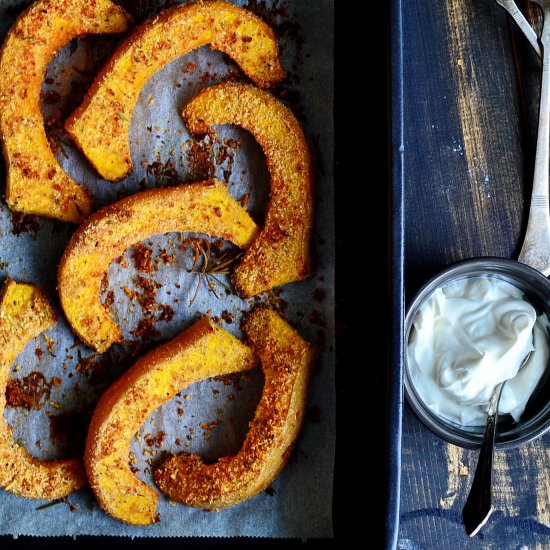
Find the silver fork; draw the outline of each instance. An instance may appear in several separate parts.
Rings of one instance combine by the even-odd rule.
[[[542,79],[540,97],[539,118],[536,151],[532,194],[526,234],[518,260],[535,268],[546,276],[550,275],[550,217],[549,192],[550,116],[550,0],[529,0],[541,6],[544,19],[540,41],[542,46]]]
[[[536,53],[541,57],[541,51],[537,36],[535,32],[523,14],[519,9],[514,0],[496,0],[496,2],[506,10],[510,14],[524,34]]]

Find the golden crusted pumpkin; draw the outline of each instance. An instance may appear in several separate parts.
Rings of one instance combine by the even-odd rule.
[[[246,84],[227,82],[203,90],[186,105],[183,111],[183,117],[191,132],[198,135],[206,133],[208,127],[220,124],[236,124],[251,132],[264,151],[270,176],[271,193],[265,217],[264,226],[235,269],[233,275],[233,283],[242,297],[249,297],[283,284],[304,279],[310,275],[310,240],[313,221],[312,168],[308,145],[300,125],[290,110],[269,93]]]
[[[247,248],[258,229],[256,225],[244,209],[229,195],[226,185],[216,180],[208,181],[140,192],[119,201],[96,212],[78,228],[72,237],[61,260],[58,275],[58,288],[62,307],[69,323],[78,336],[87,344],[102,352],[121,339],[120,327],[113,320],[107,306],[100,302],[102,280],[110,263],[131,246],[150,236],[175,231],[194,231],[228,240],[242,248]]]
[[[131,18],[124,10],[109,0],[38,0],[20,15],[9,31],[0,53],[0,133],[7,170],[7,183],[6,198],[8,206],[14,211],[59,219],[64,221],[78,223],[90,213],[92,206],[92,195],[68,176],[59,165],[49,145],[45,130],[41,102],[41,89],[47,66],[59,49],[77,36],[93,33],[120,33],[128,28]]]
[[[181,390],[193,383],[214,376],[244,371],[255,367],[258,361],[251,350],[228,332],[211,322],[208,317],[204,317],[174,339],[143,356],[102,395],[94,411],[87,436],[85,451],[85,462],[90,484],[103,510],[118,520],[137,525],[147,525],[157,521],[158,493],[131,472],[129,465],[129,455],[131,439],[151,413]]]
[[[6,389],[10,374],[10,369],[16,358],[33,338],[56,323],[55,316],[47,300],[40,290],[34,285],[17,283],[8,278],[0,294],[0,487],[17,495],[29,498],[42,499],[54,499],[63,497],[87,485],[87,481],[82,461],[78,459],[65,459],[45,461],[33,457],[20,445],[13,440],[12,430],[2,414],[6,406]]]
[[[265,376],[265,386],[253,420],[241,450],[236,455],[223,457],[213,464],[205,464],[199,456],[183,454],[169,458],[154,471],[154,478],[159,488],[173,500],[187,505],[210,510],[218,510],[232,506],[250,498],[266,488],[275,478],[286,463],[299,433],[305,410],[309,379],[315,355],[313,349],[288,323],[272,310],[266,307],[261,307],[250,313],[244,325],[244,331],[253,350],[259,355]]]
[[[270,86],[282,80],[284,72],[280,63],[277,41],[271,29],[259,18],[247,10],[224,1],[210,0],[178,5],[163,11],[157,16],[141,25],[123,42],[97,77],[82,105],[68,118],[65,127],[78,146],[103,178],[112,181],[123,179],[130,172],[132,165],[129,142],[129,125],[137,99],[144,84],[158,71],[170,61],[198,47],[207,44],[230,55],[248,76],[259,86]]]

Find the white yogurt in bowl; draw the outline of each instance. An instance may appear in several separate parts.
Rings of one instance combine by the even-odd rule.
[[[448,267],[424,284],[409,303],[406,314],[403,347],[404,381],[405,397],[420,420],[435,433],[447,441],[466,448],[477,448],[481,443],[487,415],[487,404],[497,384],[506,379],[500,402],[496,444],[497,449],[513,448],[538,438],[550,429],[550,280],[535,269],[520,262],[498,258],[478,258],[455,263]]]
[[[549,356],[548,333],[549,322],[545,312],[539,315],[516,286],[502,279],[480,275],[457,280],[435,290],[422,304],[415,316],[406,351],[411,379],[419,396],[435,413],[461,425],[475,426],[484,424],[487,416],[487,405],[496,386],[504,380],[508,380],[503,389],[498,414],[510,413],[515,421],[519,420],[532,393],[545,371]]]

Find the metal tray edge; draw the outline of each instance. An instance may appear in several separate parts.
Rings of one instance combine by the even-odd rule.
[[[387,473],[386,546],[389,550],[396,548],[399,528],[402,426],[403,404],[403,374],[402,370],[404,303],[404,283],[403,279],[404,267],[404,125],[403,94],[403,0],[392,0],[390,8],[390,68],[389,72],[391,101],[390,108],[391,125],[390,130],[390,175],[391,179],[390,198],[390,234],[389,271],[390,275],[391,307],[389,323],[390,343],[388,371],[387,429]]]

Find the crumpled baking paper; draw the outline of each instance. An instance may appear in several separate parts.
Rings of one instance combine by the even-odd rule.
[[[303,124],[316,164],[315,274],[310,280],[291,284],[259,300],[274,306],[320,351],[320,362],[312,380],[304,427],[289,462],[268,490],[229,510],[212,513],[171,503],[162,495],[159,507],[161,522],[147,527],[129,526],[102,512],[89,489],[71,495],[64,501],[45,507],[46,502],[23,499],[0,489],[0,534],[53,536],[58,535],[191,536],[332,537],[332,487],[335,438],[334,333],[334,270],[332,88],[333,4],[331,0],[272,1],[237,1],[264,16],[277,32],[288,77],[286,99]],[[204,278],[193,272],[191,237],[205,236],[173,234],[152,237],[132,248],[109,268],[106,292],[113,301],[111,310],[123,327],[127,345],[115,346],[101,357],[78,341],[65,321],[56,292],[56,268],[74,227],[57,221],[13,215],[2,200],[0,204],[0,278],[35,283],[45,291],[58,315],[57,325],[30,343],[12,367],[12,378],[24,379],[32,373],[41,372],[47,387],[38,397],[38,409],[8,408],[4,414],[14,429],[14,437],[36,457],[53,458],[80,452],[90,413],[100,393],[144,351],[173,337],[205,313],[215,318],[225,328],[238,336],[242,313],[251,309],[258,300],[243,300],[225,291],[226,277],[220,276],[212,292]],[[195,144],[178,115],[183,105],[199,90],[227,76],[243,75],[227,56],[205,46],[172,62],[144,87],[131,122],[131,142],[134,173],[121,183],[103,182],[55,125],[69,113],[73,102],[116,40],[96,37],[73,42],[63,49],[49,67],[44,87],[43,108],[61,165],[77,181],[93,191],[96,209],[132,192],[173,183],[176,176],[183,182],[214,176],[228,182],[230,192],[239,201],[249,194],[247,209],[261,225],[269,191],[269,179],[262,152],[250,135],[236,127],[218,127],[210,142]],[[203,381],[185,389],[174,399],[153,413],[132,441],[133,463],[141,479],[153,485],[149,467],[166,452],[200,452],[208,461],[239,450],[261,393],[263,378],[260,370],[240,376]],[[0,34],[2,38],[27,1],[0,1]],[[150,321],[146,346],[140,347],[136,334],[144,317]],[[136,2],[141,17],[161,2]],[[190,151],[202,150],[201,162],[190,160]],[[152,283],[154,300],[144,300]]]

